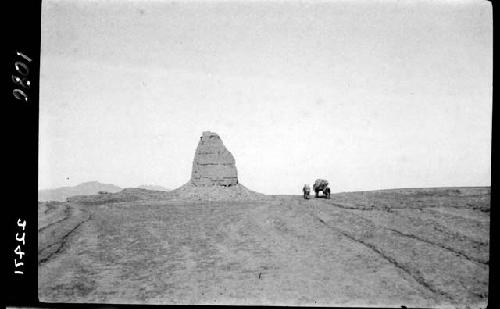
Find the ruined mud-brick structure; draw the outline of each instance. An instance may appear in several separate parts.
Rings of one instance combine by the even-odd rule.
[[[218,134],[208,131],[203,132],[197,147],[193,164],[191,178],[191,184],[198,187],[219,186],[229,187],[238,184],[237,170],[235,164],[235,160],[232,154],[227,150]]]

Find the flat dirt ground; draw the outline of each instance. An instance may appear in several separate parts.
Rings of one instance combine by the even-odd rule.
[[[59,202],[39,203],[38,257],[39,269],[39,299],[43,302],[82,302],[87,303],[281,305],[334,306],[435,307],[483,308],[487,306],[489,262],[490,188],[443,188],[439,189],[404,189],[332,194],[331,199],[313,198],[305,200],[300,196],[268,196],[260,200],[229,202],[188,202],[175,199],[137,199],[133,201],[114,200],[94,203]]]

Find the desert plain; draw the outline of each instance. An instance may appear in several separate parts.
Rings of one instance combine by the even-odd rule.
[[[490,187],[406,189],[335,193],[328,199],[319,197],[306,200],[302,196],[249,194],[243,186],[219,188],[229,198],[223,199],[198,198],[188,194],[190,188],[165,192],[136,189],[126,189],[116,193],[71,197],[65,202],[38,202],[38,291],[40,302],[62,302],[128,304],[195,304],[344,306],[486,308],[488,296],[490,204]]]

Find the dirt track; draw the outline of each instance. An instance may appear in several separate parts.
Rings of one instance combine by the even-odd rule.
[[[303,199],[297,196],[271,196],[265,201],[243,202],[190,202],[146,200],[88,206],[73,203],[43,204],[39,205],[39,296],[41,301],[56,302],[183,304],[251,304],[286,305],[430,307],[442,306],[463,307],[486,307],[488,275],[489,225],[489,190],[481,189],[442,190],[434,192],[388,191],[347,193],[332,195],[332,199]]]

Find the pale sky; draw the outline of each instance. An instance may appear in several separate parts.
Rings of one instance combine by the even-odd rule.
[[[333,192],[393,188],[451,186],[489,186],[491,176],[492,16],[491,5],[486,1],[266,1],[209,1],[66,1],[43,1],[42,13],[40,91],[39,189],[71,185],[93,180],[125,187],[154,184],[174,189],[189,181],[196,146],[203,131],[216,131],[235,158],[240,183],[253,190],[268,194],[300,194],[304,183],[312,184],[316,178],[329,179]]]

